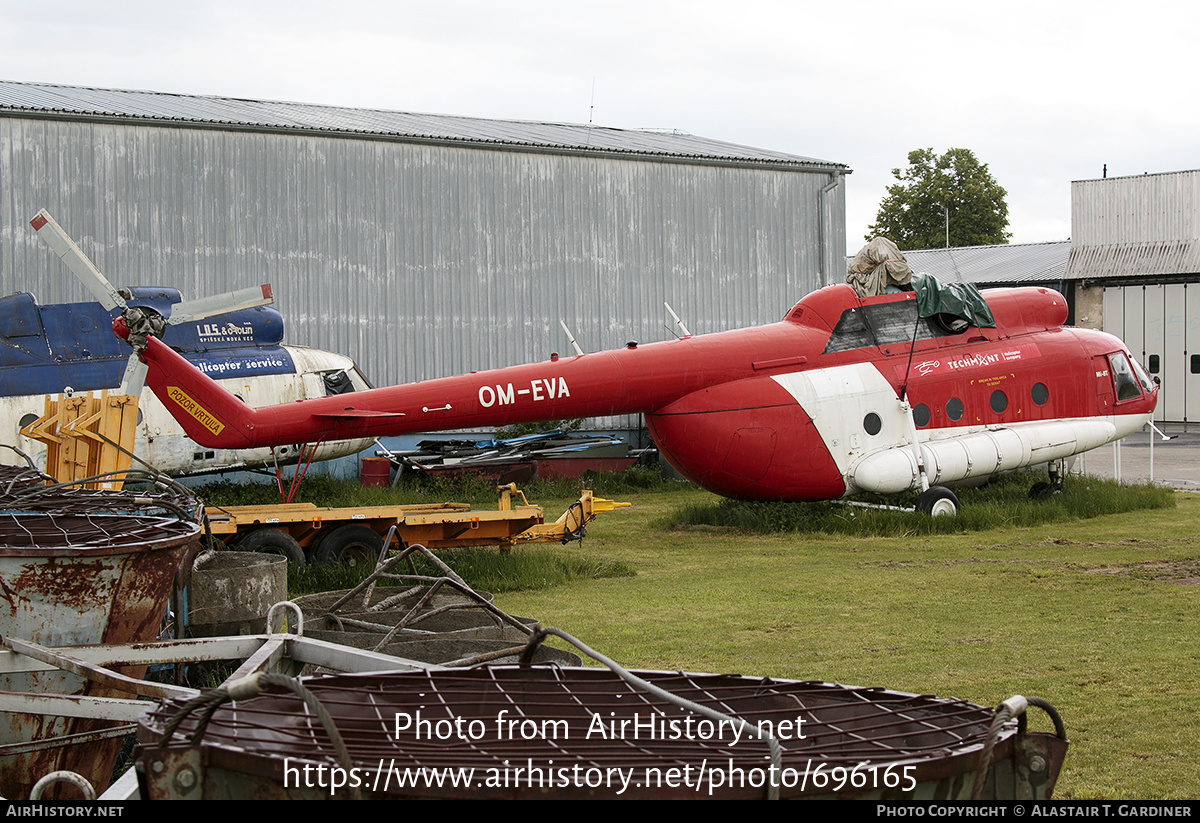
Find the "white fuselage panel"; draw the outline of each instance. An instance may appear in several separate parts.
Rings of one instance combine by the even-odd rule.
[[[893,388],[872,364],[862,363],[773,376],[774,381],[788,391],[808,414],[825,443],[846,484],[846,495],[864,491],[886,494],[922,489],[908,416]],[[944,485],[1050,462],[1085,452],[1138,431],[1149,419],[1148,414],[1042,420],[1007,424],[917,430],[917,435],[929,486]]]

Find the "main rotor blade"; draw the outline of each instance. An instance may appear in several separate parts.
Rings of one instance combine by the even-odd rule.
[[[140,397],[145,381],[148,370],[148,366],[140,360],[136,352],[129,357],[126,369],[123,375],[119,393]]]
[[[125,308],[125,302],[115,287],[108,281],[46,210],[42,208],[29,223],[39,236],[77,277],[91,294],[109,311]]]
[[[256,287],[252,287],[214,296],[185,301],[174,305],[167,323],[171,325],[197,320],[232,311],[271,304],[274,300],[270,284],[264,284]]]

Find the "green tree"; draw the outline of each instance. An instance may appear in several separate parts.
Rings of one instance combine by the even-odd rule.
[[[991,175],[986,164],[981,164],[970,149],[952,148],[939,156],[930,148],[911,151],[908,156],[908,167],[891,171],[899,182],[889,186],[866,240],[881,236],[891,238],[903,251],[947,246],[947,212],[949,225],[949,246],[972,246],[1007,243],[1010,238],[1006,192]]]

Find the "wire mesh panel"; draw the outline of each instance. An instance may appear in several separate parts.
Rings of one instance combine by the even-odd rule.
[[[772,776],[780,785],[780,796],[964,796],[994,715],[989,709],[956,700],[829,684],[722,675],[640,672],[639,676],[676,696],[743,720],[758,731],[772,734],[783,747],[782,765],[770,766],[767,744],[740,727],[701,716],[626,683],[608,670],[546,667],[495,667],[458,671],[317,677],[304,681],[316,702],[308,705],[294,694],[268,693],[219,707],[206,724],[189,714],[164,748],[153,746],[181,706],[165,703],[145,717],[139,732],[151,782],[204,762],[204,778],[188,777],[188,786],[205,786],[205,797],[238,796],[229,787],[240,786],[247,796],[298,796],[332,787],[318,782],[342,775],[332,794],[353,786],[369,796],[484,797],[762,797]],[[1003,758],[1017,732],[1015,720],[1004,732],[995,752]],[[340,756],[329,733],[332,726],[346,747]]]

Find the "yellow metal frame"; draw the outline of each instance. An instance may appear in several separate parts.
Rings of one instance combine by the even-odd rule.
[[[618,502],[594,496],[590,490],[583,490],[578,501],[572,505],[553,523],[542,523],[532,526],[514,537],[512,541],[512,545],[539,542],[562,542],[567,535],[576,533],[582,525],[592,521],[598,513],[612,512],[616,508],[630,507],[629,502]],[[505,499],[505,491],[507,488],[510,502],[512,493],[520,494],[522,500],[526,499],[513,483],[506,487],[501,487],[500,509],[504,509]]]
[[[587,490],[554,522],[545,524],[543,507],[529,504],[523,492],[513,484],[500,487],[497,510],[472,510],[467,504],[453,503],[327,508],[308,503],[276,504],[256,506],[207,507],[206,511],[213,534],[230,542],[238,533],[265,526],[287,531],[303,547],[309,546],[327,529],[354,523],[367,526],[382,535],[394,524],[405,545],[420,544],[432,549],[465,546],[499,545],[503,549],[530,543],[561,542],[568,534],[577,532],[581,523],[588,523],[598,514],[631,505],[595,497]],[[522,502],[514,506],[514,498]]]
[[[88,478],[104,476],[101,480],[85,485],[91,489],[121,489],[130,465],[137,423],[138,397],[113,393],[102,391],[77,394],[46,395],[43,416],[20,429],[20,434],[42,442],[47,446],[46,472],[58,482],[74,482]]]

